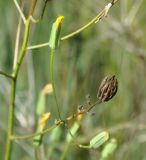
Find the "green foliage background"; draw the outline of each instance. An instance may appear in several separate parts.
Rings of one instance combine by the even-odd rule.
[[[103,77],[109,74],[115,74],[119,83],[118,93],[110,102],[101,104],[98,108],[94,108],[95,116],[86,115],[85,119],[82,121],[81,128],[76,139],[81,143],[88,143],[89,138],[95,135],[99,130],[104,129],[108,130],[112,136],[116,137],[118,141],[118,148],[111,160],[146,160],[146,96],[145,92],[146,88],[146,33],[146,23],[145,19],[146,15],[145,9],[146,1],[142,0],[119,0],[113,7],[105,19],[92,26],[76,36],[68,40],[61,42],[56,54],[54,63],[55,81],[56,89],[62,117],[66,117],[77,110],[77,106],[85,103],[85,96],[90,93],[92,100],[96,99],[98,87]],[[24,135],[34,132],[36,123],[36,111],[37,101],[41,90],[49,81],[49,56],[50,48],[46,47],[27,52],[19,74],[17,88],[15,123],[15,132],[18,135]],[[33,45],[46,42],[48,41],[52,24],[58,15],[64,15],[65,18],[63,22],[61,35],[63,36],[74,31],[84,25],[98,13],[110,1],[88,0],[51,0],[48,4],[43,18],[38,24],[34,24],[31,30],[31,36],[28,44]],[[0,70],[10,73],[12,69],[15,40],[19,15],[13,2],[14,1],[0,0]],[[0,159],[3,159],[5,147],[5,141],[7,130],[7,119],[10,90],[10,82],[6,78],[1,76],[0,79]],[[15,143],[13,151],[13,159],[29,160],[34,158],[34,153],[31,142],[22,140]],[[66,157],[67,160],[82,159],[89,160],[87,159],[97,160],[100,154],[100,150],[85,150],[72,145],[68,151]],[[66,142],[65,137],[67,130],[62,128],[61,136],[54,145],[49,146],[49,134],[46,135],[44,140],[45,150],[46,153],[51,152],[52,159],[59,159]],[[46,110],[52,113],[49,123],[53,123],[55,118],[58,118],[53,97],[48,95],[47,99]],[[42,4],[40,0],[37,5],[37,10],[34,17],[39,17]],[[30,2],[26,1],[24,5],[25,14],[29,10]],[[21,32],[20,45],[23,36],[23,32]]]

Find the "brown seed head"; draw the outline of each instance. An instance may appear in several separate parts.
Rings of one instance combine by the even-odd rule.
[[[115,96],[116,93],[118,88],[118,83],[116,78],[115,75],[111,75],[113,76],[106,76],[102,81],[98,90],[98,94],[97,95],[98,99],[102,102],[108,101]]]

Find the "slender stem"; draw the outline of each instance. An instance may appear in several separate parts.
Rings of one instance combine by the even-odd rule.
[[[28,39],[30,26],[30,21],[31,23],[30,18],[26,20],[25,29],[23,42],[22,47],[20,51],[16,66],[12,74],[14,77],[17,77],[18,72],[20,68],[20,66],[24,57],[26,51]]]
[[[17,0],[14,0],[14,2],[24,22],[25,26],[24,37],[22,45],[17,61],[15,68],[14,68],[11,76],[13,77],[11,84],[11,89],[10,102],[8,118],[8,129],[7,140],[5,156],[5,160],[10,160],[11,158],[12,149],[13,141],[12,137],[13,135],[14,125],[14,121],[15,105],[16,86],[17,78],[20,67],[26,52],[27,45],[28,41],[30,27],[31,17],[29,16],[27,20],[25,18],[22,11],[17,2]],[[33,0],[32,2],[32,6],[29,13],[30,13],[31,16],[33,14],[36,3],[36,0]]]
[[[25,55],[26,49],[31,49],[38,48],[46,46],[48,46],[48,43],[40,44],[42,45],[31,46],[27,48],[27,44],[28,40],[30,25],[30,19],[29,17],[26,21],[25,26],[25,30],[23,43],[20,52],[15,69],[13,71],[11,76],[8,75],[2,72],[1,74],[12,79],[11,86],[11,99],[9,109],[8,128],[7,143],[5,156],[5,160],[10,160],[13,142],[13,140],[18,139],[24,139],[31,138],[35,136],[40,134],[44,134],[49,132],[56,127],[60,125],[65,123],[65,121],[67,121],[69,121],[77,117],[78,115],[87,113],[88,112],[96,105],[102,102],[99,100],[98,100],[87,108],[84,109],[66,118],[66,120],[64,121],[62,120],[61,119],[57,98],[55,90],[54,81],[53,68],[54,56],[55,50],[51,50],[50,65],[50,74],[53,87],[53,91],[57,107],[58,113],[60,119],[58,120],[56,124],[53,125],[49,128],[40,133],[37,133],[25,136],[13,136],[14,121],[15,105],[16,84],[18,74],[20,67],[20,66]],[[61,40],[64,40],[69,38],[79,33],[94,23],[98,21],[102,18],[105,17],[105,10],[103,10],[94,18],[87,24],[76,31],[68,35],[61,38]],[[23,21],[25,20],[25,16],[24,18],[23,15],[20,11],[22,10],[19,11],[22,17]],[[31,11],[30,14],[31,15],[34,10],[34,6],[33,6]],[[118,0],[113,0],[111,4],[114,5],[114,3]],[[36,0],[33,0],[34,4],[36,4]],[[18,1],[14,0],[14,2],[16,2]],[[17,6],[18,10],[20,9]]]
[[[10,75],[4,72],[0,71],[0,74],[8,78],[12,79],[14,78]]]
[[[27,47],[27,50],[35,49],[44,47],[48,47],[49,46],[49,42],[45,43],[36,45],[30,46]]]
[[[42,18],[44,14],[45,10],[46,7],[49,0],[45,0],[42,10],[41,17]]]
[[[88,107],[80,111],[79,111],[72,115],[66,118],[66,121],[69,121],[75,118],[79,115],[87,113],[92,110],[94,106],[97,106],[95,105],[102,103],[100,102],[102,101],[98,100],[92,104]]]
[[[28,17],[32,16],[37,2],[37,0],[32,0],[32,4],[29,12],[29,16]]]
[[[66,144],[61,155],[60,160],[64,160],[69,148],[71,144],[70,143],[66,143]]]
[[[34,23],[38,23],[40,21],[39,17],[38,19],[36,19],[32,16],[30,16],[32,22]]]
[[[18,56],[19,48],[19,44],[20,40],[19,42],[20,37],[21,27],[22,21],[22,17],[20,16],[18,21],[18,25],[16,35],[15,45],[14,56],[13,68],[17,67],[16,66]],[[23,9],[24,4],[23,2],[21,9],[22,7]]]
[[[79,111],[68,117],[63,121],[62,119],[61,121],[61,119],[56,122],[56,124],[54,124],[50,127],[44,130],[43,132],[39,133],[34,133],[29,135],[19,136],[14,136],[11,138],[15,140],[20,139],[18,140],[22,139],[20,140],[25,139],[30,139],[38,135],[48,133],[49,132],[58,126],[62,125],[63,124],[67,121],[67,122],[70,121],[78,116],[78,115],[87,113],[88,112],[95,106],[100,103],[102,102],[99,100],[98,100],[92,104],[87,108],[81,111]]]
[[[22,18],[25,25],[26,19],[17,1],[18,0],[14,0],[14,2]]]
[[[28,19],[27,21],[26,19],[25,28],[24,37],[22,47],[20,51],[20,52],[17,62],[16,66],[12,73],[12,77],[13,77],[11,84],[11,93],[10,98],[11,98],[10,102],[8,118],[8,126],[7,143],[5,156],[5,160],[10,160],[11,156],[13,142],[12,138],[14,126],[14,120],[15,106],[15,102],[16,88],[16,84],[17,80],[18,72],[20,68],[21,62],[22,64],[23,57],[24,57],[27,45],[29,33],[30,25],[30,19]]]
[[[34,148],[34,152],[35,160],[40,160],[41,159],[40,156],[40,147],[36,147],[38,148]]]
[[[58,115],[60,120],[61,118],[60,111],[58,102],[55,88],[54,77],[54,67],[53,69],[54,64],[52,63],[54,63],[54,59],[55,49],[52,49],[50,55],[50,73],[51,81],[53,88],[53,92],[56,104]]]
[[[30,139],[41,134],[49,133],[49,132],[55,128],[60,125],[60,123],[56,125],[57,124],[55,124],[50,127],[46,129],[42,132],[30,134],[31,135],[17,136],[12,136],[12,139],[17,140],[19,140],[22,139],[20,140],[25,139]]]
[[[101,103],[102,102],[99,98],[98,100],[87,108],[86,111],[87,112],[91,111],[94,106],[96,106],[96,105]]]
[[[12,80],[11,85],[11,96],[10,94],[11,98],[9,110],[8,123],[8,131],[7,140],[7,144],[5,156],[5,160],[9,160],[11,158],[12,144],[13,141],[12,141],[11,137],[13,133],[14,119],[14,103],[15,95],[16,85],[16,81],[14,80]]]
[[[87,149],[91,148],[90,145],[85,146],[87,145],[81,145],[80,143],[79,147],[82,148],[86,148]]]
[[[94,18],[85,25],[84,26],[69,34],[63,37],[62,36],[60,40],[62,41],[70,38],[81,32],[93,24],[97,21],[98,16],[97,16]]]
[[[106,17],[109,10],[117,1],[118,0],[114,0],[106,6],[105,7],[99,14],[85,25],[84,26],[69,34],[65,36],[61,37],[60,41],[61,40],[62,41],[70,38],[76,35],[84,30],[93,24],[96,23],[103,18]],[[111,7],[107,8],[109,4],[111,5],[109,6]]]
[[[100,20],[108,14],[106,13],[105,12],[105,7],[99,14],[85,25],[79,29],[78,29],[75,31],[67,35],[60,38],[61,41],[65,40],[72,37],[81,32],[93,24],[98,22]],[[44,43],[40,44],[27,47],[27,50],[41,48],[41,47],[45,47],[49,46],[49,42]],[[111,3],[112,7],[117,1],[117,0],[113,0]]]

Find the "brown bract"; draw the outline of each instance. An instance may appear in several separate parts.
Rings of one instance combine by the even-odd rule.
[[[114,97],[117,92],[118,87],[118,83],[116,78],[115,75],[108,75],[110,76],[106,76],[102,81],[99,88],[97,96],[98,98],[101,102],[108,101],[112,98]]]

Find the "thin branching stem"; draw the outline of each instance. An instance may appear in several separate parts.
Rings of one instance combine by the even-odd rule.
[[[16,84],[16,80],[12,80],[11,85],[11,99],[9,109],[8,124],[8,129],[7,142],[6,147],[5,160],[9,160],[11,157],[12,145],[13,141],[12,141],[11,137],[13,133],[14,119],[14,108],[15,110],[14,105],[15,96]]]
[[[105,17],[106,17],[109,11],[109,9],[119,0],[113,0],[112,2],[105,6],[105,8],[95,17],[87,23],[87,24],[73,32],[67,35],[60,38],[61,41],[63,41],[73,37],[74,36],[78,34],[87,28],[91,26],[91,25],[96,23]],[[27,48],[28,50],[33,49],[35,49],[49,46],[49,42],[45,42],[47,43],[44,43],[36,45],[30,46]]]
[[[9,160],[11,159],[11,155],[13,142],[14,140],[27,139],[33,138],[35,136],[40,134],[44,134],[49,132],[55,128],[63,124],[76,118],[80,115],[88,113],[95,106],[102,102],[98,100],[89,106],[87,106],[87,107],[77,111],[77,112],[63,120],[61,118],[59,107],[55,90],[54,82],[53,67],[54,59],[55,49],[51,49],[50,60],[50,74],[51,80],[53,87],[53,91],[57,107],[58,114],[59,116],[59,120],[54,124],[50,127],[44,130],[43,132],[39,133],[34,133],[29,135],[21,136],[15,136],[13,135],[14,125],[15,102],[16,91],[16,87],[17,79],[21,64],[25,55],[27,49],[32,49],[44,47],[49,45],[49,43],[48,42],[43,44],[27,47],[28,40],[30,27],[31,20],[31,16],[33,16],[33,14],[36,4],[37,0],[32,0],[32,4],[31,9],[30,9],[28,18],[26,19],[17,2],[17,0],[13,0],[24,22],[25,26],[24,37],[22,45],[17,61],[16,66],[15,66],[11,75],[9,75],[5,73],[0,71],[0,74],[5,76],[6,77],[11,78],[11,88],[10,103],[8,117],[8,129],[6,149],[5,156],[5,160]],[[105,6],[105,8],[94,18],[85,25],[79,29],[61,38],[62,41],[70,38],[81,32],[93,24],[96,23],[103,18],[106,17],[109,10],[117,1],[118,0],[112,0],[112,2]]]
[[[93,109],[93,107],[101,103],[100,99],[99,101],[98,99],[97,101],[93,103],[89,106],[88,107],[83,109],[84,110],[78,111],[72,115],[68,117],[64,120],[62,120],[60,119],[55,122],[55,124],[54,124],[50,127],[44,130],[43,132],[39,133],[33,133],[29,135],[19,136],[16,135],[11,138],[15,140],[16,140],[31,139],[36,136],[40,135],[41,134],[45,134],[51,131],[55,128],[68,122],[76,118],[78,117],[76,116],[80,116],[79,115],[87,113]]]
[[[25,25],[26,19],[17,1],[18,0],[14,0],[14,2],[16,6],[16,8],[17,8],[19,13],[23,20],[23,21]]]
[[[15,67],[13,69],[11,76],[8,75],[2,72],[0,73],[5,76],[11,78],[10,101],[8,117],[8,121],[7,138],[6,147],[6,151],[4,157],[5,155],[5,160],[10,160],[11,158],[12,148],[13,144],[13,140],[12,138],[14,130],[14,122],[15,106],[16,88],[17,79],[21,64],[25,55],[28,41],[30,27],[31,19],[32,14],[33,16],[34,9],[36,5],[37,0],[32,0],[32,5],[29,14],[30,15],[26,20],[25,17],[18,3],[17,4],[17,0],[14,0],[14,2],[23,20],[25,25],[24,36],[21,49],[20,48],[20,53],[19,53]]]
[[[14,78],[10,75],[2,71],[0,71],[0,75],[2,75],[8,78],[12,79]]]
[[[45,42],[47,43],[37,44],[39,45],[28,46],[27,49],[28,50],[40,48],[44,47],[48,47],[49,46],[49,42]]]
[[[56,92],[54,78],[54,66],[53,68],[54,64],[54,61],[55,49],[52,49],[50,55],[50,73],[51,81],[53,88],[53,92],[56,104],[58,114],[59,118],[60,120],[61,118],[60,112],[59,105]]]
[[[67,35],[60,38],[61,41],[66,40],[78,34],[93,24],[97,23],[99,21],[105,17],[106,17],[108,12],[109,12],[109,10],[117,1],[118,0],[113,0],[111,3],[107,4],[103,10],[94,18],[87,23],[87,24],[73,32]]]
[[[31,17],[33,14],[37,1],[38,0],[32,0],[32,4],[29,12],[29,16],[27,17]]]
[[[9,108],[8,119],[8,128],[7,141],[5,157],[5,160],[10,160],[11,156],[11,154],[13,142],[12,138],[11,138],[13,134],[14,126],[14,121],[15,105],[15,100],[16,90],[16,86],[17,78],[20,67],[21,64],[25,54],[28,40],[30,25],[30,19],[28,19],[27,21],[26,19],[25,28],[24,37],[22,47],[20,51],[20,52],[17,62],[16,66],[13,71],[12,74],[13,80],[12,78],[11,87],[10,104]]]
[[[17,60],[18,57],[19,47],[20,40],[19,42],[21,29],[22,19],[21,14],[18,21],[18,25],[16,34],[15,47],[14,54],[14,58],[13,62],[14,60],[13,65],[13,70],[16,66]],[[23,4],[24,5],[23,3],[21,8],[23,8]]]
[[[42,132],[37,133],[33,133],[29,135],[19,136],[15,135],[17,136],[12,136],[12,139],[17,140],[21,140],[25,139],[23,140],[28,139],[32,139],[32,138],[41,134],[45,134],[48,133],[57,127],[58,125],[55,124],[50,127],[46,129]],[[59,124],[60,126],[60,123]]]

